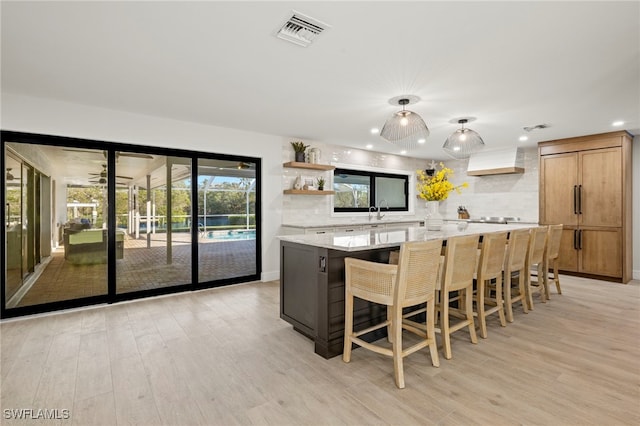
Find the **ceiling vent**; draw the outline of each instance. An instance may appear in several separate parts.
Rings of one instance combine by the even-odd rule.
[[[330,28],[329,25],[320,21],[300,13],[294,10],[292,16],[288,18],[276,34],[277,37],[295,44],[305,47],[309,45],[326,29]]]

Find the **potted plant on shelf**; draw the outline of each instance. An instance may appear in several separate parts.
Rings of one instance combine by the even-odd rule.
[[[290,142],[294,150],[295,154],[295,161],[298,162],[305,162],[305,151],[309,146],[310,145],[306,145],[301,141],[292,141],[294,142]]]
[[[322,191],[324,190],[325,180],[323,177],[319,177],[318,176],[317,181],[318,190]]]

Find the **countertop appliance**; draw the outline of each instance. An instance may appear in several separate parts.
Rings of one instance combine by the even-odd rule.
[[[518,217],[489,217],[486,216],[478,218],[470,218],[468,221],[471,223],[491,223],[500,224],[517,223],[522,220]]]

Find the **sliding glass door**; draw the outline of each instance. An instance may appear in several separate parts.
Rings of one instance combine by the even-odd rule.
[[[131,152],[117,152],[116,175],[116,263],[117,267],[116,288],[117,293],[124,293],[190,284],[192,279],[191,196],[191,162],[190,158],[146,154]]]
[[[198,259],[199,271],[198,282],[203,283],[212,281],[232,279],[238,277],[253,275],[257,273],[256,242],[256,162],[207,159],[198,159],[197,191],[198,195]]]
[[[25,265],[23,267],[23,255],[26,251],[26,230],[23,226],[24,220],[23,206],[22,165],[18,159],[6,153],[5,158],[6,171],[5,176],[5,229],[6,251],[5,296],[7,300],[11,300],[19,289],[23,283],[23,278],[27,273]]]
[[[4,177],[4,276],[2,290],[2,317],[20,315],[89,304],[111,302],[172,292],[258,280],[260,272],[259,188],[260,164],[259,159],[145,147],[2,131],[5,169]]]
[[[6,217],[6,267],[5,308],[19,308],[103,295],[107,295],[107,257],[106,200],[107,190],[106,165],[103,150],[81,150],[44,145],[11,143],[6,145],[5,161],[7,165],[5,179]]]

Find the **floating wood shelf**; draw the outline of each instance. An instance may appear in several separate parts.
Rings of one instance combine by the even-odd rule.
[[[335,166],[322,164],[317,164],[301,162],[297,162],[293,161],[294,162],[287,162],[283,164],[284,167],[297,168],[306,169],[319,170],[326,171],[335,169]]]
[[[503,174],[522,174],[526,170],[522,167],[504,167],[502,168],[487,169],[481,170],[467,171],[467,176],[481,176]]]
[[[324,191],[316,190],[302,190],[290,189],[288,190],[284,190],[284,194],[303,195],[332,195],[336,192],[335,191],[329,190],[322,190]]]

